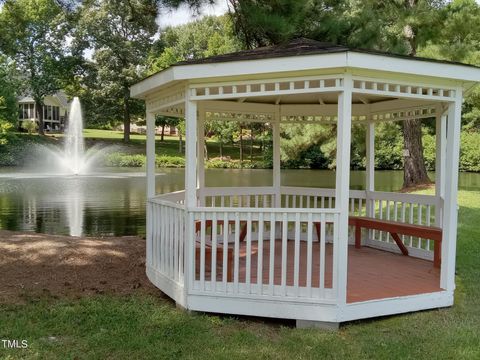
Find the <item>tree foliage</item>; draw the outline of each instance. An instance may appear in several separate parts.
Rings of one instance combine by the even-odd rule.
[[[215,16],[210,16],[187,24],[174,27],[169,27],[162,31],[159,39],[154,45],[149,57],[149,72],[152,73],[162,70],[177,62],[191,59],[195,59],[232,52],[241,49],[241,43],[235,36],[233,29],[233,24],[227,16],[213,17]]]
[[[39,132],[43,134],[43,100],[45,96],[53,94],[62,87],[62,81],[65,77],[64,73],[71,71],[65,67],[70,63],[68,59],[70,55],[66,42],[71,28],[71,24],[68,13],[53,0],[6,0],[0,12],[0,27],[2,31],[0,38],[0,50],[15,62],[22,75],[22,80],[26,83],[28,92],[32,95],[37,105],[38,117],[40,121]]]
[[[122,117],[124,126],[124,141],[130,141],[130,125],[131,117],[142,113],[141,106],[130,97],[130,87],[144,76],[144,64],[153,38],[157,31],[156,19],[158,11],[156,1],[150,0],[115,1],[111,0],[87,0],[82,5],[80,11],[80,18],[75,37],[75,45],[80,48],[89,48],[93,53],[93,63],[89,66],[93,67],[94,78],[85,77],[94,98],[99,99],[101,112],[110,119]]]

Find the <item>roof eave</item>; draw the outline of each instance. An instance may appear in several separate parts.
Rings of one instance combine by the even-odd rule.
[[[406,58],[398,58],[366,53],[349,49],[348,51],[323,54],[317,54],[249,60],[243,60],[215,63],[193,64],[183,64],[170,67],[143,80],[131,87],[131,96],[135,98],[144,99],[151,93],[176,81],[192,80],[205,78],[236,77],[240,76],[322,69],[342,68],[363,69],[382,72],[386,72],[419,76],[440,78],[469,83],[480,82],[480,69],[459,64],[453,64]],[[317,57],[313,62],[312,57]]]

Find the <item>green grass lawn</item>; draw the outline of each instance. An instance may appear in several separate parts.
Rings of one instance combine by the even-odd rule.
[[[47,298],[30,300],[26,305],[0,305],[0,339],[27,339],[30,347],[24,350],[5,350],[0,347],[0,359],[28,358],[55,359],[175,359],[179,358],[194,359],[390,359],[480,359],[480,230],[478,223],[480,216],[480,192],[460,191],[459,232],[457,258],[457,285],[455,304],[452,308],[428,311],[350,323],[342,327],[338,332],[315,330],[297,330],[286,322],[188,313],[177,310],[172,302],[149,295],[122,297],[102,295],[76,300],[67,300]]]
[[[146,135],[135,134],[131,134],[131,140],[130,144],[123,144],[123,132],[119,131],[91,129],[84,129],[84,136],[87,142],[91,144],[98,142],[120,145],[120,150],[130,154],[145,154]],[[179,136],[164,136],[164,142],[160,141],[160,135],[156,135],[156,151],[158,155],[173,156],[179,156],[183,157],[184,155],[179,153]],[[207,144],[208,154],[210,158],[217,157],[220,155],[220,150],[219,143],[213,139],[207,139]],[[223,155],[231,157],[233,159],[239,159],[239,150],[238,143],[234,145],[225,145],[223,151]],[[256,161],[263,159],[258,144],[254,144],[252,160]],[[249,159],[250,151],[249,142],[245,140],[244,147],[244,159]]]

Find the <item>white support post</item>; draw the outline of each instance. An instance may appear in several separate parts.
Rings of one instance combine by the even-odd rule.
[[[337,287],[338,303],[341,307],[346,305],[347,286],[348,242],[349,193],[350,165],[350,156],[351,134],[352,95],[353,83],[351,74],[346,73],[344,77],[343,86],[343,90],[338,97],[337,147],[336,162],[336,171],[335,206],[340,212],[339,216],[338,233],[338,244],[334,244],[334,271],[337,271]]]
[[[366,188],[366,215],[372,218],[374,210],[370,203],[370,193],[374,192],[375,186],[374,176],[375,170],[375,152],[374,148],[375,144],[375,122],[368,122],[366,128]]]
[[[146,165],[147,187],[147,199],[154,197],[156,192],[155,187],[155,123],[155,115],[152,113],[147,111],[146,116]]]
[[[275,109],[275,117],[272,123],[273,150],[273,186],[275,193],[275,205],[276,209],[281,207],[281,171],[280,148],[280,141],[281,143],[280,134],[280,116],[281,118],[280,110],[280,106],[277,105]]]
[[[435,195],[437,199],[437,204],[435,214],[435,226],[441,226],[442,211],[445,192],[445,173],[446,139],[446,133],[447,115],[443,111],[442,107],[440,106],[435,110],[437,111],[436,120],[436,148],[435,171]]]
[[[185,144],[185,157],[186,161],[185,176],[185,204],[187,209],[197,206],[196,196],[197,182],[197,107],[197,103],[194,101],[190,101],[189,89],[187,88],[188,95],[185,105],[185,125],[186,129]]]
[[[152,227],[156,219],[152,218],[151,204],[147,200],[155,196],[156,192],[155,169],[155,115],[147,110],[146,117],[146,174],[147,188],[146,221],[146,256],[147,266],[151,266],[153,254],[152,243],[152,238],[153,234]]]
[[[199,109],[197,125],[197,158],[198,156],[197,165],[197,182],[198,196],[200,200],[200,205],[203,206],[205,205],[204,197],[205,179],[205,148],[204,150],[205,142],[205,113],[203,107],[199,105]]]
[[[455,265],[456,251],[457,229],[457,199],[458,177],[459,152],[460,140],[461,115],[462,99],[462,87],[457,87],[455,94],[455,101],[449,104],[448,111],[447,136],[446,152],[445,173],[449,175],[445,177],[445,193],[442,239],[440,287],[448,291],[454,291],[455,287]]]

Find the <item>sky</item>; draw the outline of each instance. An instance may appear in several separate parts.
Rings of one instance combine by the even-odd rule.
[[[187,6],[182,6],[176,10],[166,10],[168,9],[161,10],[160,14],[157,20],[158,25],[163,28],[169,26],[174,26],[186,23],[205,16],[210,15],[222,15],[228,11],[227,0],[216,0],[216,3],[213,5],[206,5],[201,8],[199,17],[194,14]]]

